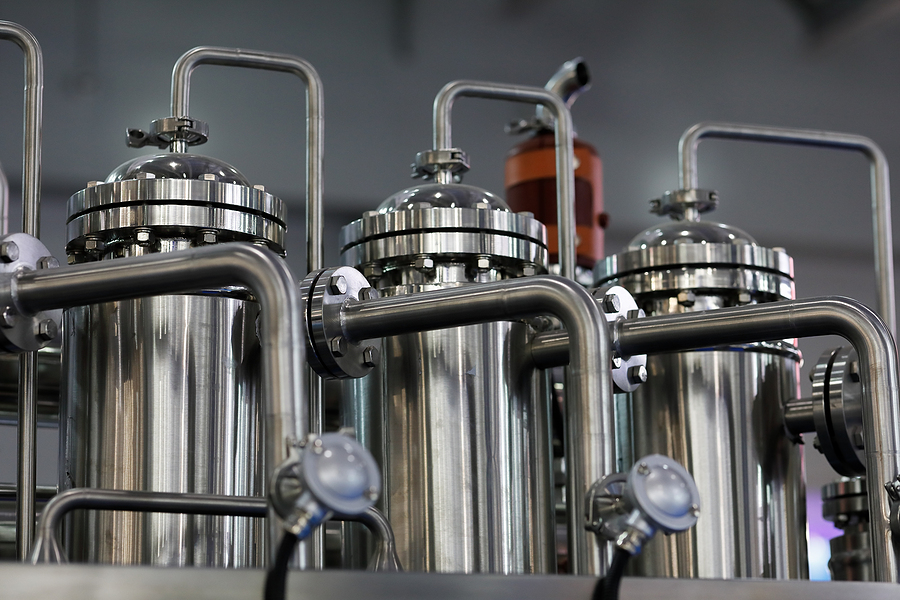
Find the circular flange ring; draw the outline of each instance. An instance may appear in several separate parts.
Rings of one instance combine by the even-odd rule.
[[[300,283],[303,299],[308,351],[307,359],[311,367],[325,379],[360,378],[370,373],[380,360],[381,338],[352,342],[344,337],[340,322],[341,308],[345,303],[378,297],[378,291],[371,287],[365,276],[353,267],[344,266],[313,271]]]

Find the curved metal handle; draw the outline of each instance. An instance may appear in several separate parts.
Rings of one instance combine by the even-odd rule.
[[[555,137],[559,255],[561,274],[565,277],[574,280],[576,259],[575,231],[573,126],[570,112],[564,100],[557,94],[542,88],[485,82],[469,81],[455,81],[444,86],[436,96],[433,108],[433,144],[435,150],[452,148],[451,133],[451,111],[454,101],[460,97],[472,97],[512,101],[544,106],[555,118]]]
[[[38,525],[38,533],[30,559],[33,564],[67,562],[65,554],[60,546],[56,533],[64,516],[73,510],[83,509],[190,514],[265,518],[268,513],[267,499],[263,498],[204,494],[187,494],[83,488],[65,490],[52,498],[45,507]],[[389,522],[383,514],[371,506],[362,514],[353,516],[337,515],[332,520],[354,521],[362,523],[379,539],[379,546],[370,564],[370,571],[403,571],[396,552],[395,538]]]
[[[298,76],[307,86],[307,145],[306,169],[307,181],[306,204],[307,239],[307,272],[324,267],[323,220],[324,128],[323,107],[324,101],[322,81],[314,67],[305,60],[292,55],[232,48],[210,47],[196,47],[182,55],[175,64],[172,75],[171,92],[171,116],[182,117],[189,116],[190,79],[194,68],[204,64],[249,68],[283,72]]]
[[[694,125],[685,131],[679,141],[679,184],[681,189],[692,189],[700,187],[697,169],[697,151],[700,141],[705,138],[715,138],[810,146],[862,152],[871,164],[871,193],[875,254],[875,269],[877,285],[877,310],[893,335],[896,335],[896,310],[895,301],[889,172],[887,160],[880,147],[868,138],[857,135],[825,131],[727,123],[703,122]]]

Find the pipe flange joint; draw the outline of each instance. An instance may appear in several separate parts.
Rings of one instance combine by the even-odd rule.
[[[188,146],[200,145],[208,141],[209,131],[208,124],[203,121],[185,116],[183,117],[168,117],[152,121],[149,133],[139,129],[127,129],[127,146],[137,148],[147,146],[156,146],[161,149],[165,149],[174,141],[182,141]]]
[[[813,446],[824,455],[830,464],[839,474],[850,477],[865,475],[865,462],[862,407],[862,386],[860,378],[858,354],[851,346],[828,349],[819,359],[812,373],[812,404],[816,438]]]
[[[367,375],[380,363],[381,339],[353,341],[347,339],[341,325],[341,312],[345,304],[378,297],[378,291],[372,288],[364,275],[355,268],[344,266],[313,271],[300,283],[304,304],[307,346],[307,360],[316,373],[325,379],[359,378]]]
[[[438,172],[447,173],[457,179],[470,168],[468,157],[464,151],[458,148],[449,149],[440,149],[428,150],[417,153],[415,161],[412,165],[412,177],[418,179],[434,179]]]
[[[17,302],[16,288],[18,277],[27,272],[59,267],[59,261],[55,259],[41,241],[30,235],[23,233],[12,233],[0,237],[0,350],[9,353],[31,352],[47,346],[59,337],[63,310],[48,310],[35,313],[28,311]]]
[[[695,188],[670,191],[666,191],[661,198],[650,200],[650,212],[662,216],[667,215],[676,220],[684,220],[686,211],[692,209],[698,213],[704,213],[714,210],[718,203],[718,196],[717,191]]]
[[[639,307],[631,293],[621,286],[608,286],[594,289],[591,293],[607,321],[610,332],[610,337],[613,342],[612,357],[612,378],[617,392],[633,392],[646,381],[648,376],[646,355],[623,356],[616,348],[615,342],[617,334],[615,324],[624,319],[645,318],[645,313]]]
[[[290,457],[274,471],[270,487],[269,496],[273,508],[283,522],[284,527],[302,540],[317,526],[335,514],[346,516],[360,515],[374,505],[381,492],[381,476],[376,463],[370,452],[355,439],[343,433],[326,433],[319,436],[313,434],[298,448],[292,449]]]

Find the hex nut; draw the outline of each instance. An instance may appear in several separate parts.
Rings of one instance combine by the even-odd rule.
[[[212,230],[201,230],[198,235],[198,241],[202,244],[209,245],[216,244],[218,240],[218,235],[216,231]]]
[[[379,293],[375,288],[369,287],[364,287],[359,290],[357,297],[359,301],[375,299],[379,297]]]
[[[14,310],[10,307],[3,307],[0,311],[0,327],[8,329],[14,327],[18,319],[18,316]]]
[[[745,290],[739,292],[737,301],[739,305],[751,304],[752,298],[750,292]]]
[[[143,228],[135,230],[135,241],[138,245],[143,246],[149,246],[152,242],[152,232],[148,229]]]
[[[200,175],[199,179],[201,180],[208,181],[215,181],[219,178],[216,174],[212,173],[205,173]]]
[[[148,173],[144,172],[142,173],[137,173],[134,178],[138,180],[148,180],[155,179],[156,175],[152,173]]]
[[[38,259],[37,264],[37,269],[47,269],[58,268],[60,265],[59,260],[52,256],[46,256]]]
[[[537,271],[534,265],[529,264],[522,267],[522,276],[526,277],[530,277],[535,275]]]
[[[382,266],[376,263],[368,263],[362,267],[362,271],[364,275],[367,279],[376,279],[380,278],[383,274],[383,270]]]
[[[11,263],[17,261],[19,258],[19,247],[12,241],[6,241],[1,243],[0,244],[0,260],[5,263]]]
[[[859,361],[851,361],[848,367],[848,375],[851,381],[855,383],[860,382]]]
[[[50,341],[56,338],[59,333],[59,328],[56,322],[51,319],[45,319],[38,323],[35,328],[35,334],[38,339],[46,341]]]
[[[87,182],[86,188],[92,188],[97,186],[100,182],[98,181],[93,180]]]
[[[85,240],[84,250],[88,252],[101,252],[105,248],[105,244],[97,238],[89,238]]]
[[[261,184],[255,184],[251,187],[254,187],[252,188],[261,192],[265,192],[266,190],[265,186]]]
[[[696,299],[695,293],[691,291],[684,290],[678,293],[677,300],[679,304],[685,307],[691,307],[696,303]]]
[[[644,318],[645,316],[643,309],[638,309],[636,310],[631,310],[627,311],[626,315],[626,319],[633,319]]]
[[[476,258],[476,269],[483,271],[490,270],[492,267],[492,262],[490,257],[484,256],[480,256]]]
[[[342,295],[347,293],[348,287],[346,279],[340,275],[335,275],[330,277],[328,287],[328,291],[333,295]]]
[[[434,262],[432,258],[427,256],[420,256],[415,259],[414,266],[418,270],[430,270],[434,268]]]
[[[379,352],[377,348],[373,346],[369,346],[364,349],[363,354],[363,364],[368,367],[376,367],[378,363],[379,359]]]
[[[637,384],[646,383],[648,375],[645,365],[639,365],[637,366],[633,366],[628,369],[627,376],[628,382],[634,385]]]
[[[604,296],[601,305],[604,312],[610,314],[619,312],[621,307],[621,302],[619,298],[615,293],[609,293]]]
[[[347,341],[342,337],[338,336],[331,339],[330,346],[331,352],[334,356],[338,357],[342,357],[345,355],[347,348]]]
[[[622,364],[622,360],[621,356],[616,353],[615,352],[612,356],[612,368],[617,369],[621,368]]]

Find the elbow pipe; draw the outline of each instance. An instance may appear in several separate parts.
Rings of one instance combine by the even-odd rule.
[[[871,204],[872,208],[877,289],[877,309],[892,334],[896,335],[896,317],[891,219],[889,171],[887,160],[880,147],[867,137],[856,135],[824,131],[724,123],[705,122],[696,124],[685,131],[679,141],[679,181],[681,189],[698,188],[697,152],[700,141],[705,138],[731,139],[829,148],[862,152],[870,162],[871,180]]]
[[[574,279],[576,259],[574,204],[574,171],[573,128],[571,116],[565,101],[556,93],[540,88],[495,83],[468,81],[457,81],[446,84],[436,96],[433,108],[433,145],[435,150],[452,148],[451,108],[458,97],[472,97],[504,100],[544,106],[554,116],[559,247],[561,273],[565,278]]]
[[[854,300],[837,297],[825,298],[769,303],[704,312],[657,316],[617,323],[614,347],[623,354],[671,352],[736,343],[826,335],[837,335],[849,340],[859,355],[863,400],[863,414],[867,481],[873,560],[877,581],[900,582],[896,535],[892,532],[890,514],[891,506],[883,485],[895,480],[900,472],[900,385],[897,350],[888,328],[875,312]]]
[[[204,64],[250,68],[290,73],[299,77],[306,86],[307,114],[306,175],[307,179],[306,204],[307,239],[307,272],[322,268],[324,259],[323,227],[324,125],[324,107],[323,84],[317,72],[311,64],[301,58],[290,55],[249,50],[213,47],[197,47],[187,52],[178,59],[173,69],[171,87],[171,114],[176,117],[189,116],[190,79],[194,68]]]
[[[43,59],[40,44],[32,33],[18,24],[0,20],[0,38],[12,41],[23,50],[25,71],[23,162],[22,189],[22,231],[36,237],[40,235],[41,154],[42,144]],[[36,454],[37,356],[34,352],[20,356],[17,443],[18,448],[17,477],[19,492],[16,503],[16,555],[19,560],[26,560],[34,533],[36,473]],[[7,194],[0,209],[6,219],[9,209]]]
[[[552,276],[538,276],[420,293],[415,295],[378,298],[351,302],[343,307],[340,318],[343,334],[349,341],[353,341],[503,320],[512,320],[547,314],[555,316],[563,322],[573,346],[572,359],[567,370],[566,436],[569,557],[571,573],[601,575],[606,565],[605,551],[584,528],[585,494],[592,483],[615,471],[614,419],[610,362],[610,342],[606,322],[592,297],[582,288],[570,280]]]
[[[41,516],[34,548],[31,557],[32,564],[51,563],[55,564],[68,562],[56,535],[64,517],[73,510],[82,509],[189,514],[265,518],[268,513],[267,501],[263,498],[201,494],[185,494],[80,488],[62,491],[48,502]],[[366,512],[356,516],[335,516],[333,520],[358,521],[368,528],[379,540],[379,547],[372,562],[372,571],[402,571],[396,552],[395,540],[390,524],[381,512],[371,506]]]
[[[308,409],[306,391],[305,341],[303,336],[301,299],[291,271],[283,261],[270,251],[244,243],[228,243],[187,250],[84,264],[56,269],[18,273],[11,281],[3,301],[27,315],[52,307],[62,309],[89,304],[167,294],[187,293],[233,285],[244,285],[250,289],[260,304],[260,342],[263,359],[264,426],[266,435],[266,482],[270,480],[275,468],[288,458],[290,447],[308,434]]]
[[[579,95],[590,88],[590,75],[586,63],[580,56],[564,63],[545,85],[544,89],[556,94],[561,98],[568,108],[572,106]],[[536,110],[536,117],[537,121],[548,124],[544,114],[545,110],[543,106],[538,106]]]

